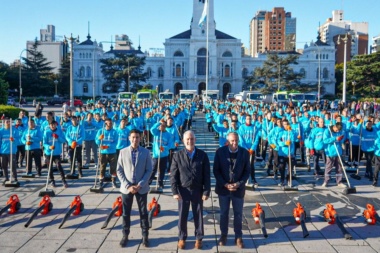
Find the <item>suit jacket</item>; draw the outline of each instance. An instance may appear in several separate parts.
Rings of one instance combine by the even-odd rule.
[[[250,173],[250,167],[249,154],[247,150],[239,146],[237,153],[237,158],[232,169],[233,173],[233,178],[232,182],[230,182],[230,160],[229,162],[230,155],[228,146],[223,146],[217,150],[214,159],[213,173],[216,180],[215,191],[218,195],[227,195],[231,193],[237,197],[244,197],[245,193],[245,184],[249,177]],[[239,187],[236,191],[230,192],[224,185],[228,183],[240,183]]]
[[[186,149],[183,149],[178,152],[174,154],[170,170],[171,172],[171,188],[174,196],[175,195],[179,194],[179,187],[188,188],[192,190],[199,189],[203,194],[201,195],[209,196],[211,188],[210,169],[210,164],[208,156],[205,152],[195,147],[195,152],[191,161],[187,154]]]
[[[130,145],[120,151],[118,160],[117,165],[117,175],[121,183],[120,190],[121,193],[128,194],[129,192],[128,188],[133,185],[133,173],[135,173],[136,180],[135,184],[142,186],[138,193],[143,194],[148,193],[150,188],[148,182],[152,172],[152,161],[149,150],[139,146],[137,159],[136,166],[133,165],[132,160],[132,149]]]

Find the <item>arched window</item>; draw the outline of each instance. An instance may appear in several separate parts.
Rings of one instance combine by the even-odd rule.
[[[317,68],[316,71],[316,77],[318,80],[319,77],[319,73],[320,75],[319,70],[319,68]]]
[[[83,85],[83,93],[88,93],[88,85],[89,84],[85,83]]]
[[[181,65],[180,64],[176,64],[175,71],[175,76],[177,77],[181,77],[182,76],[181,69]]]
[[[87,75],[85,76],[90,77],[91,77],[92,73],[91,74],[91,69],[88,65],[86,69],[86,73]]]
[[[242,75],[243,78],[246,78],[248,75],[248,69],[247,68],[243,68]]]
[[[207,50],[204,48],[202,48],[198,50],[197,55],[197,75],[206,75],[206,62]]]
[[[85,77],[85,69],[82,65],[82,67],[80,67],[80,75],[78,76],[82,77]]]
[[[163,78],[164,76],[164,71],[162,67],[159,67],[158,70],[158,76],[159,78]]]
[[[306,77],[306,72],[304,68],[301,68],[300,71],[300,73],[303,78]]]
[[[147,77],[150,78],[152,77],[152,71],[150,67],[147,69]]]
[[[316,54],[316,59],[318,59],[319,54]]]
[[[323,59],[325,59],[325,54],[323,54]]]
[[[223,53],[222,57],[232,57],[232,53],[229,51],[227,51]]]
[[[326,54],[326,59],[328,59],[329,54]]]
[[[82,58],[82,53],[80,53],[79,56],[79,58]]]
[[[174,53],[174,57],[182,57],[185,55],[180,51],[179,50]]]
[[[88,58],[88,53],[86,53],[86,58]]]
[[[230,64],[229,66],[228,64],[224,66],[224,77],[230,77],[231,75],[231,69]]]
[[[329,69],[325,68],[323,70],[323,78],[326,79],[328,78],[328,70]]]

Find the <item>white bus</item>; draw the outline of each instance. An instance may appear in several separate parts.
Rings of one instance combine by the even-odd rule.
[[[118,102],[131,101],[133,97],[133,93],[131,92],[120,92],[118,95]]]
[[[159,100],[173,100],[174,98],[174,94],[172,92],[166,91],[164,92],[159,93]]]
[[[262,94],[261,92],[255,91],[249,91],[248,93],[247,91],[246,97],[246,101],[254,101],[254,102],[258,101],[262,101],[266,100],[267,95]]]
[[[219,90],[207,90],[207,98],[206,95],[206,90],[202,90],[202,96],[203,100],[211,99],[214,100],[218,100],[219,98]]]
[[[153,98],[152,93],[148,91],[149,92],[137,92],[136,96],[136,100],[138,101],[145,100],[149,100]]]
[[[194,100],[194,98],[195,98],[197,94],[197,90],[180,90],[180,100],[185,100],[189,99],[190,100]]]

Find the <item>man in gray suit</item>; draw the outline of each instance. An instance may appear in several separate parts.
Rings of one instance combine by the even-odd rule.
[[[136,198],[140,215],[140,225],[142,229],[143,243],[144,247],[149,247],[148,234],[149,227],[147,205],[147,196],[149,189],[148,181],[152,172],[152,161],[149,150],[139,146],[141,135],[140,131],[134,129],[130,131],[129,138],[131,145],[121,150],[119,156],[117,166],[117,175],[121,183],[120,190],[122,194],[123,206],[123,213],[122,217],[123,221],[123,236],[119,246],[124,247],[128,241],[128,237],[130,230],[130,216],[134,195]]]

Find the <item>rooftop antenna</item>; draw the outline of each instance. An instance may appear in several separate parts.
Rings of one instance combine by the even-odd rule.
[[[139,36],[139,43],[138,50],[141,50],[140,41],[140,34]]]

